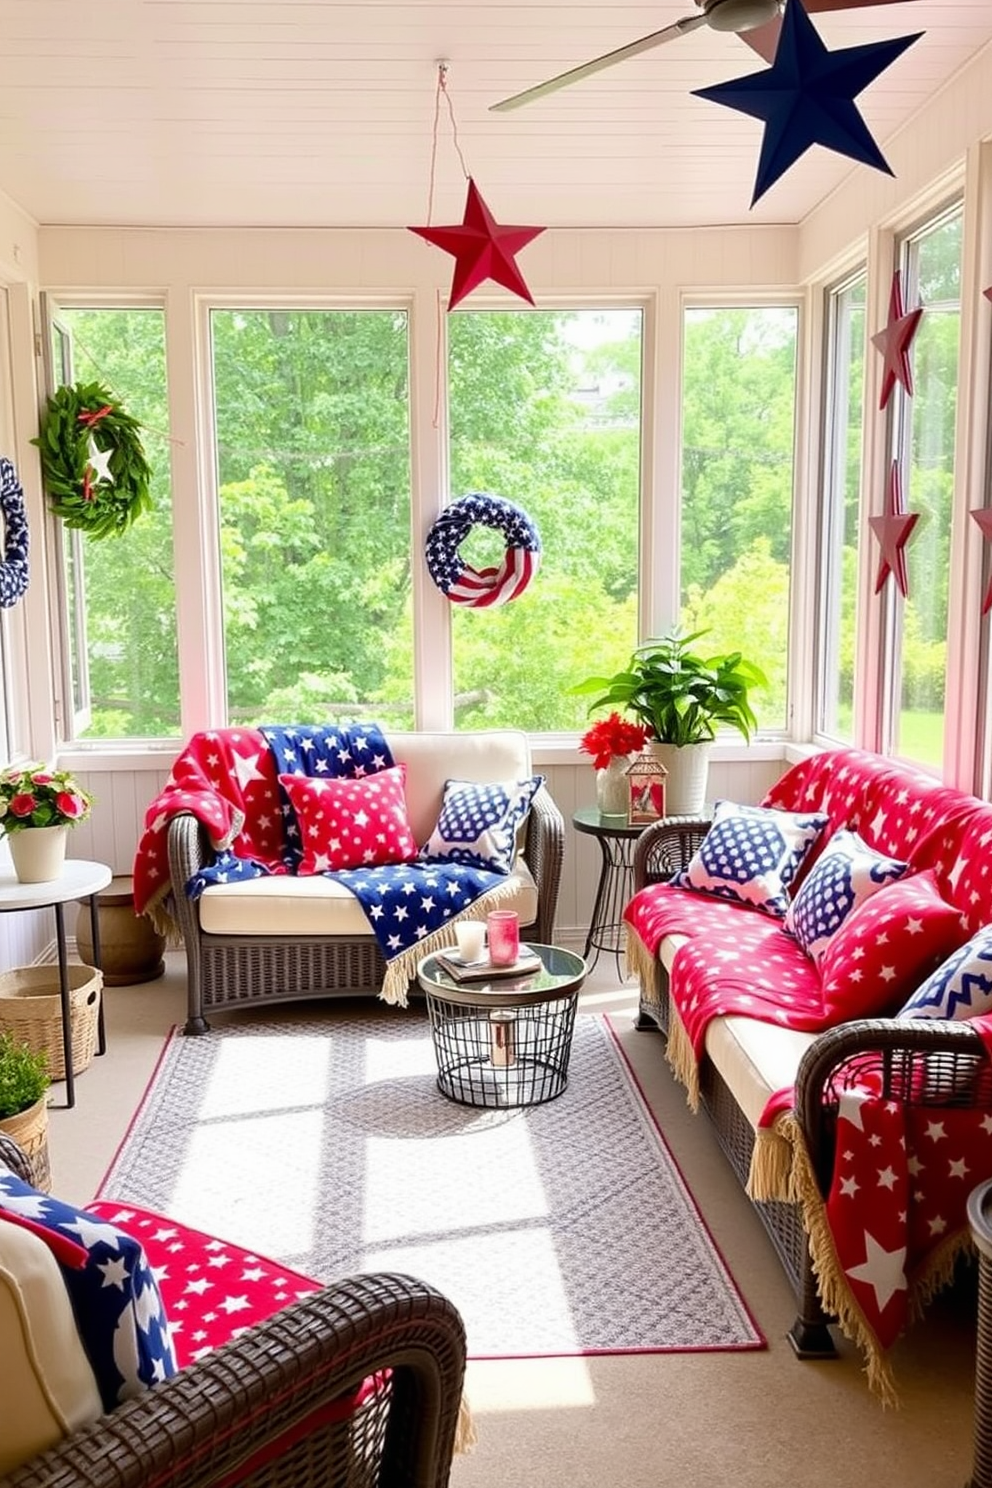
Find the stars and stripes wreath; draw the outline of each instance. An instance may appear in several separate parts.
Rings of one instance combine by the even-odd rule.
[[[536,525],[526,513],[502,497],[476,492],[457,499],[448,506],[433,523],[427,538],[425,556],[430,577],[451,602],[476,607],[498,606],[516,598],[526,590],[540,566],[541,544]],[[507,545],[503,561],[500,565],[476,569],[463,560],[458,547],[477,523],[496,530],[505,537]]]
[[[2,514],[4,531],[3,558],[0,564],[0,607],[9,608],[19,600],[27,589],[29,576],[29,532],[25,512],[23,491],[14,466],[8,459],[0,457],[0,510]]]

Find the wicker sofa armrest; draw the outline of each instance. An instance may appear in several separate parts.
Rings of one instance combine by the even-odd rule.
[[[562,814],[546,786],[542,786],[534,796],[527,820],[523,855],[537,886],[538,898],[538,910],[533,937],[539,944],[553,944],[564,849],[564,822]]]
[[[711,822],[709,818],[689,816],[677,816],[663,819],[646,826],[635,843],[632,865],[634,892],[638,891],[649,884],[664,881],[685,868],[708,832]]]
[[[987,1109],[992,1113],[992,1065],[984,1045],[967,1021],[916,1019],[872,1019],[847,1022],[821,1034],[803,1055],[797,1075],[795,1108],[823,1195],[827,1193],[833,1172],[835,1123],[840,1094],[867,1074],[880,1079],[881,1096],[928,1106]]]
[[[426,1284],[402,1275],[380,1273],[351,1277],[295,1303],[179,1374],[77,1432],[2,1479],[3,1488],[194,1488],[241,1482],[252,1459],[268,1454],[263,1481],[278,1488],[349,1488],[353,1484],[407,1485],[411,1488],[441,1488],[448,1483],[464,1376],[465,1336],[460,1314],[446,1298]],[[350,1419],[331,1407],[377,1371],[388,1371]]]

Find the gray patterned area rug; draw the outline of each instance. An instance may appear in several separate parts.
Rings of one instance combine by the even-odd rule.
[[[765,1345],[639,1092],[607,1020],[589,1014],[577,1017],[567,1090],[543,1106],[509,1110],[476,1109],[451,1103],[435,1088],[436,1064],[424,1014],[385,1009],[361,1015],[308,1010],[304,1016],[218,1026],[200,1038],[173,1034],[99,1196],[145,1206],[264,1254],[322,1281],[364,1270],[409,1272],[438,1286],[463,1312],[472,1358],[761,1348]]]

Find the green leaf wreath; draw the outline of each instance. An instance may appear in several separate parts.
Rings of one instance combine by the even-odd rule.
[[[93,540],[124,533],[133,521],[152,506],[148,487],[151,473],[139,435],[140,425],[100,383],[63,385],[48,400],[39,436],[31,441],[40,448],[44,483],[54,511],[71,527],[80,528]],[[106,465],[110,478],[102,478],[91,457],[91,438],[99,452],[109,455]]]

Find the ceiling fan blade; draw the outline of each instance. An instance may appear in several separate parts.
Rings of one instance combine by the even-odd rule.
[[[763,25],[744,32],[738,33],[743,41],[770,64],[774,59],[782,24],[781,16]],[[910,0],[803,0],[807,13],[814,14],[873,8],[877,6],[892,3],[910,3]]]
[[[510,111],[576,82],[627,59],[689,33],[707,24],[705,15],[700,14],[683,18],[626,46],[617,49],[490,106],[490,111]]]

